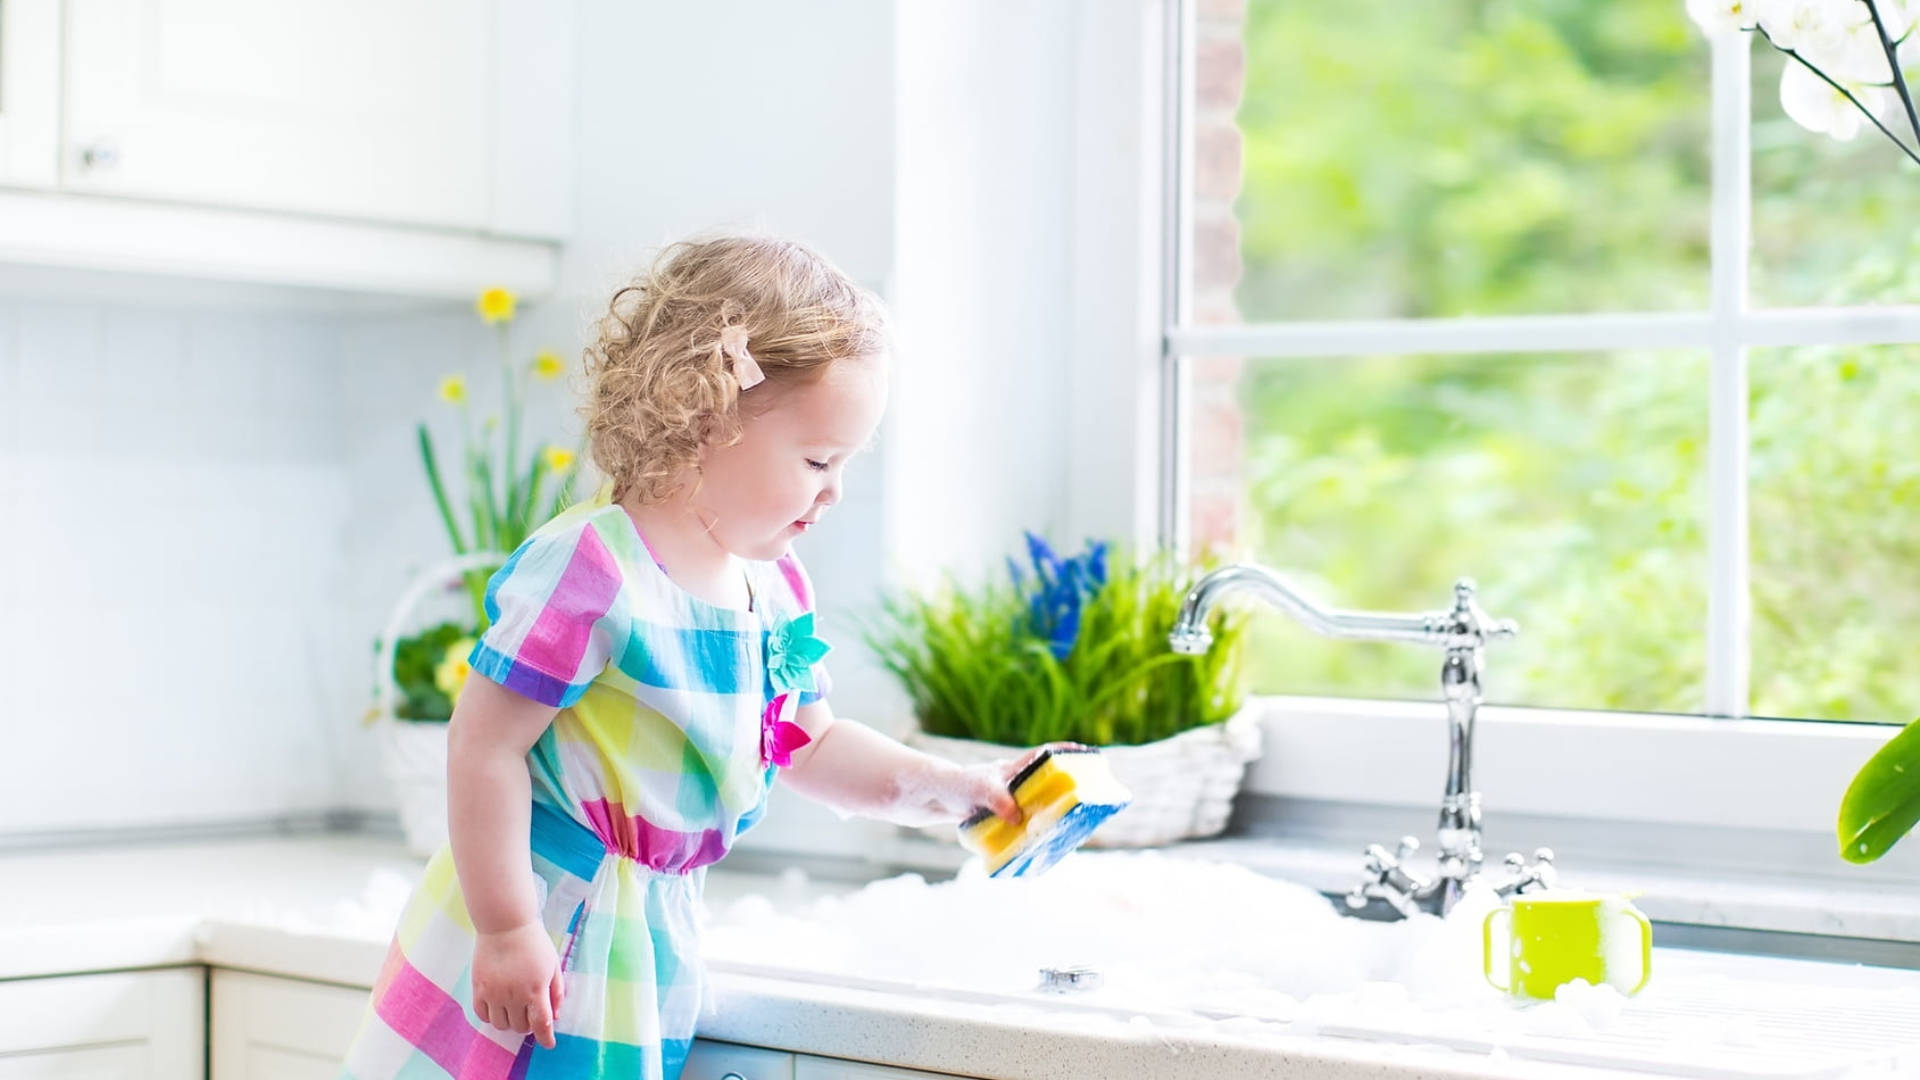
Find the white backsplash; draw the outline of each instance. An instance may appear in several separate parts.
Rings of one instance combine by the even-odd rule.
[[[454,414],[434,396],[442,373],[468,372],[477,416],[495,407],[493,342],[468,311],[381,318],[13,301],[0,303],[0,687],[0,834],[220,822],[391,805],[371,734],[357,722],[369,699],[372,640],[405,582],[449,550],[418,465],[413,423],[432,419],[444,463],[458,453]],[[886,690],[861,656],[843,608],[871,595],[881,566],[876,461],[854,475],[855,490],[802,551],[828,604],[827,630],[843,647],[835,673],[843,688]],[[579,430],[565,386],[535,396],[528,438],[574,445]]]
[[[340,701],[338,588],[345,575],[339,541],[349,514],[336,326],[324,318],[19,301],[0,304],[0,675],[0,725],[8,738],[0,792],[0,830],[25,831],[227,818],[327,807],[336,792],[327,726]]]

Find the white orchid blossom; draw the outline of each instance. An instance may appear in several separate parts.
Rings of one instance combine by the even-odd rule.
[[[1909,158],[1920,164],[1920,123],[1907,86],[1887,55],[1892,51],[1899,62],[1920,61],[1920,0],[1685,0],[1688,14],[1710,38],[1745,32],[1759,32],[1774,47],[1794,58],[1781,73],[1780,102],[1787,116],[1801,126],[1843,141],[1854,139],[1868,122],[1892,139]],[[1914,135],[1915,145],[1911,147],[1882,122],[1895,101]]]
[[[1920,25],[1920,0],[1884,0],[1876,5],[1890,38],[1898,43],[1909,37],[1916,25]]]
[[[1797,52],[1811,60],[1815,55],[1828,56],[1837,48],[1844,32],[1857,21],[1870,19],[1866,7],[1857,0],[1756,0],[1758,24],[1776,48]]]
[[[1689,15],[1709,37],[1729,35],[1754,29],[1757,24],[1755,0],[1686,0],[1686,8]]]
[[[1893,83],[1884,45],[1871,19],[1865,18],[1843,30],[1828,44],[1828,51],[1808,56],[1807,61],[1850,89],[1857,84],[1887,86]]]
[[[1780,101],[1786,115],[1804,128],[1847,142],[1856,137],[1865,122],[1860,109],[1868,109],[1877,118],[1884,112],[1889,95],[1880,87],[1857,84],[1845,87],[1853,96],[1853,101],[1802,64],[1792,63],[1783,70],[1780,88]]]

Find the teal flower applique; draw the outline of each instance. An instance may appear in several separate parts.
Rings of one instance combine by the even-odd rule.
[[[814,635],[815,615],[810,610],[796,618],[778,622],[767,638],[766,672],[774,694],[818,690],[812,666],[827,655],[831,647],[827,642]]]

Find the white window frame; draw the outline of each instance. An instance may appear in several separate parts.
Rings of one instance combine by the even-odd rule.
[[[1898,730],[1893,726],[1748,718],[1747,353],[1752,348],[1822,344],[1920,343],[1920,307],[1750,310],[1746,275],[1750,235],[1749,80],[1752,47],[1745,36],[1712,46],[1711,300],[1706,311],[1194,326],[1186,321],[1182,258],[1189,249],[1192,154],[1184,129],[1192,101],[1192,0],[1134,0],[1139,20],[1088,16],[1079,85],[1081,122],[1090,130],[1126,128],[1126,110],[1143,110],[1160,142],[1141,137],[1131,149],[1153,158],[1157,168],[1116,171],[1116,143],[1082,146],[1075,155],[1082,176],[1100,170],[1109,182],[1096,200],[1078,192],[1081,208],[1129,209],[1141,220],[1156,217],[1161,231],[1157,261],[1122,228],[1076,228],[1078,347],[1073,357],[1076,385],[1105,391],[1073,407],[1077,433],[1092,434],[1104,416],[1159,416],[1158,441],[1135,439],[1127,452],[1075,450],[1071,479],[1113,494],[1069,513],[1069,523],[1090,532],[1130,524],[1135,537],[1186,548],[1189,358],[1690,349],[1710,352],[1708,715],[1692,716],[1486,706],[1475,734],[1474,787],[1482,792],[1490,826],[1502,815],[1536,815],[1659,832],[1665,851],[1688,829],[1702,838],[1695,867],[1712,869],[1715,829],[1764,830],[1803,837],[1778,871],[1839,881],[1920,881],[1920,852],[1899,849],[1870,869],[1805,852],[1829,850],[1840,796],[1858,766]],[[1259,698],[1268,748],[1249,776],[1248,789],[1259,794],[1329,803],[1436,809],[1444,780],[1447,740],[1436,652],[1434,703],[1288,697]],[[1151,343],[1113,312],[1158,300],[1163,330]],[[1131,77],[1088,72],[1088,50],[1104,48],[1140,61]],[[1497,686],[1502,662],[1498,643],[1488,654],[1489,679]],[[1408,598],[1412,609],[1444,607],[1446,597]],[[1115,278],[1113,267],[1127,259],[1132,278]]]

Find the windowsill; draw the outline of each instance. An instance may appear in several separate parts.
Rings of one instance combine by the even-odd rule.
[[[1896,726],[1482,706],[1472,735],[1471,786],[1482,793],[1486,814],[1513,813],[1673,826],[1678,824],[1819,834],[1830,842],[1841,797],[1861,764],[1900,729]],[[1303,697],[1251,698],[1247,707],[1262,710],[1266,749],[1249,770],[1245,790],[1277,797],[1437,809],[1445,785],[1448,747],[1447,713],[1437,694],[1432,702],[1369,701]],[[1920,861],[1907,860],[1908,872],[1920,879]]]

